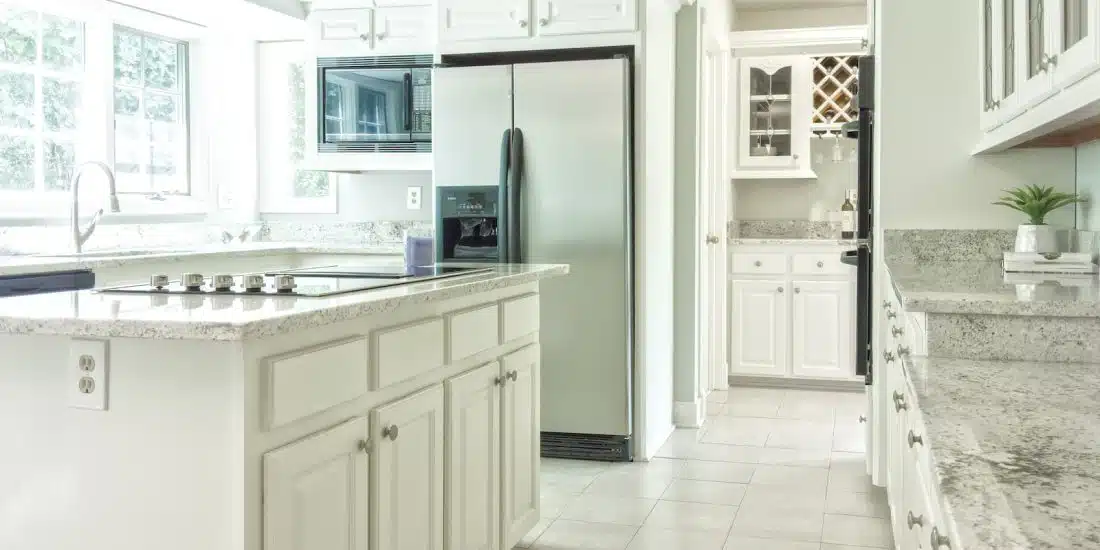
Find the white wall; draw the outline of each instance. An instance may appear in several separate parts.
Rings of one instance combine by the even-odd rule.
[[[736,13],[736,23],[735,30],[764,30],[865,24],[866,20],[866,7],[861,4],[848,6],[833,6],[814,8],[774,9],[738,9]]]
[[[433,219],[433,193],[431,172],[372,172],[363,174],[346,174],[338,176],[338,211],[333,214],[262,214],[260,219],[276,221],[315,221],[322,222],[345,221],[429,221]],[[411,186],[420,186],[422,200],[420,209],[411,210],[406,207],[407,190]]]
[[[1088,201],[1078,205],[1076,224],[1077,229],[1092,231],[1100,231],[1100,141],[1096,141],[1076,147],[1076,180],[1077,192]]]
[[[768,180],[733,180],[738,199],[734,219],[743,220],[776,219],[794,219],[820,221],[828,221],[827,211],[838,210],[843,202],[845,190],[855,189],[857,178],[857,163],[849,161],[854,157],[855,140],[840,138],[840,145],[845,159],[837,164],[832,161],[834,138],[813,139],[811,145],[812,167],[819,177],[815,180],[772,179]]]
[[[970,151],[979,138],[979,59],[975,35],[979,25],[978,3],[955,0],[922,0],[918,2],[878,2],[881,21],[877,44],[879,88],[876,127],[882,139],[878,150],[881,208],[875,220],[881,229],[1008,229],[1024,221],[1018,212],[989,204],[1006,188],[1035,183],[1072,191],[1074,187],[1074,161],[1072,148],[1014,151],[996,155],[970,156]],[[1073,224],[1073,209],[1068,208],[1053,215],[1049,223],[1067,225]],[[929,34],[929,29],[935,29],[934,40]]]

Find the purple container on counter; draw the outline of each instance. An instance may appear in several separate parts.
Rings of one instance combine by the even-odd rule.
[[[406,270],[410,272],[416,267],[434,265],[434,240],[430,237],[417,237],[406,235],[404,252],[405,266]]]

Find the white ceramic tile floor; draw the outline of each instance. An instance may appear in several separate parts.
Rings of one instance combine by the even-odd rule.
[[[546,550],[857,550],[892,547],[884,492],[872,486],[864,467],[863,426],[857,421],[866,404],[863,394],[757,388],[733,388],[727,392],[713,392],[708,399],[708,424],[701,430],[677,430],[650,463],[613,464],[551,459],[543,459],[542,520],[521,542],[519,547]]]

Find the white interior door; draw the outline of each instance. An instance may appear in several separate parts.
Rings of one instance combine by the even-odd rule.
[[[729,79],[726,74],[729,56],[724,50],[718,50],[712,59],[712,73],[711,84],[713,105],[710,148],[711,156],[709,185],[710,199],[710,213],[709,218],[712,235],[718,239],[710,245],[710,336],[711,388],[717,390],[727,389],[729,384],[727,319],[728,321],[727,277],[728,240],[727,235],[729,184],[725,163],[726,140],[728,135],[728,126],[720,121],[727,121],[726,100]]]
[[[697,270],[696,308],[697,363],[696,367],[697,397],[704,402],[711,389],[712,362],[711,335],[712,263],[713,236],[711,232],[711,187],[712,167],[713,107],[711,84],[713,80],[711,60],[713,56],[710,52],[700,65],[699,114],[698,118],[696,195],[697,201],[696,222]]]

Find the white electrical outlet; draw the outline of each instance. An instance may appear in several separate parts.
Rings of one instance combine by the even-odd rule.
[[[407,208],[411,210],[418,210],[421,208],[422,198],[422,187],[418,186],[410,186],[407,190]]]
[[[72,339],[70,346],[70,350],[66,367],[68,374],[66,378],[68,403],[70,407],[98,410],[107,410],[108,375],[108,342],[104,340],[90,340]]]

